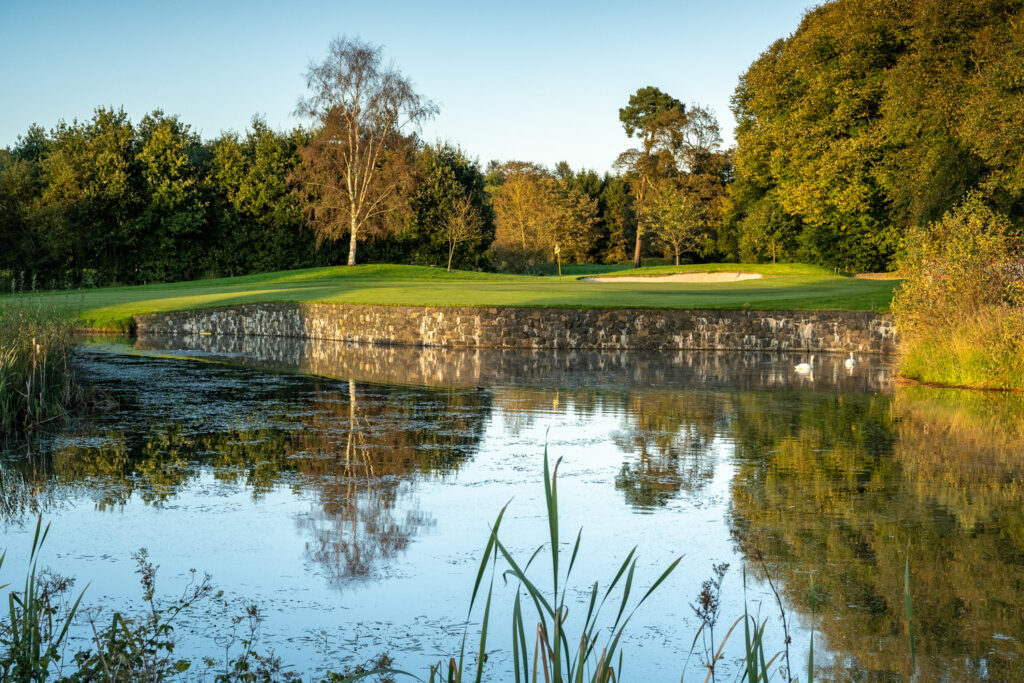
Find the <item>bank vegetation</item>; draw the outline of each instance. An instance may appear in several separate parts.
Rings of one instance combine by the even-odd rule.
[[[901,338],[900,373],[908,379],[948,386],[1005,390],[1024,390],[1024,257],[1019,236],[1014,233],[1008,217],[993,210],[981,195],[974,192],[960,205],[929,226],[913,230],[908,237],[902,263],[903,283],[892,304]]]
[[[47,309],[31,302],[0,303],[0,438],[11,433],[24,432],[64,416],[67,410],[79,397],[71,366],[71,354],[74,343],[75,323],[69,314]]]

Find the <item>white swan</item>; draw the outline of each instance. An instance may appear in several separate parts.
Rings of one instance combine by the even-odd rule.
[[[853,370],[857,364],[857,362],[854,358],[851,350],[849,358],[844,361],[845,367],[849,370]]]
[[[811,373],[814,369],[814,359],[815,357],[812,353],[809,363],[800,363],[794,367],[795,371],[799,373]]]

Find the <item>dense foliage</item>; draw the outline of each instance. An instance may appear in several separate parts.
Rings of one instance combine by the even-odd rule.
[[[274,132],[257,118],[242,137],[231,132],[204,143],[180,119],[156,111],[134,125],[122,110],[99,108],[89,121],[62,122],[48,132],[35,126],[11,148],[0,151],[0,238],[6,248],[0,252],[0,290],[26,290],[119,283],[127,284],[195,278],[216,274],[231,275],[331,262],[331,251],[316,252],[314,235],[305,227],[300,204],[287,183],[287,176],[297,162],[297,150],[307,139],[305,131]]]
[[[348,234],[341,230],[335,238],[317,234],[317,221],[310,216],[307,183],[301,169],[317,140],[310,130],[274,131],[257,117],[242,135],[231,131],[204,142],[179,118],[155,111],[134,125],[123,111],[99,107],[89,121],[62,122],[49,131],[35,125],[12,146],[0,151],[0,272],[0,292],[145,283],[237,275],[345,263]],[[395,206],[372,227],[362,228],[361,260],[444,266],[450,258],[456,268],[525,270],[554,263],[553,245],[560,244],[564,262],[624,261],[636,229],[629,184],[622,177],[558,165],[554,171],[523,162],[492,163],[487,173],[464,150],[447,143],[425,144],[408,137],[404,173],[410,174]],[[529,249],[510,249],[511,211],[519,211],[530,225],[515,227],[529,236]],[[470,227],[452,242],[453,217],[460,211]]]
[[[908,378],[944,384],[1001,389],[1024,389],[1024,268],[1019,239],[1013,234],[1007,217],[991,209],[977,193],[970,193],[965,201],[928,227],[910,230],[901,267],[906,277],[892,305],[903,342],[901,373]]]
[[[771,45],[742,77],[733,101],[737,121],[736,180],[730,192],[730,208],[719,246],[743,260],[801,260],[853,270],[891,269],[907,229],[934,221],[976,187],[982,189],[1019,230],[1024,217],[1024,2],[971,0],[952,3],[934,0],[838,0],[809,11],[794,34]]]

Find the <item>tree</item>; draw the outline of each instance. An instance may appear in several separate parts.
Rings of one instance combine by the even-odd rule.
[[[680,265],[680,257],[681,253],[699,250],[706,235],[706,211],[704,207],[676,188],[670,186],[659,190],[651,202],[650,221],[654,229],[656,240],[674,255],[676,265]]]
[[[298,148],[309,138],[304,131],[278,132],[271,130],[261,118],[255,117],[244,137],[231,133],[225,134],[209,145],[212,161],[207,183],[219,209],[216,213],[219,227],[216,270],[227,275],[305,267],[314,264],[315,241],[304,220],[300,198],[288,187],[287,178],[299,164]]]
[[[625,179],[618,175],[605,174],[602,181],[600,200],[602,219],[606,233],[605,242],[602,248],[601,259],[606,263],[618,263],[626,260],[631,242],[635,235],[636,221],[629,185]]]
[[[552,195],[554,187],[552,179],[546,170],[536,164],[512,161],[493,168],[490,174],[496,182],[500,177],[500,184],[491,186],[492,202],[495,215],[495,250],[503,264],[510,269],[522,271],[545,259],[547,248],[545,235],[554,219],[555,207]]]
[[[366,230],[382,227],[382,221],[395,206],[403,201],[402,193],[411,187],[411,164],[409,150],[412,136],[420,124],[437,113],[437,106],[414,91],[411,82],[394,67],[382,64],[382,48],[359,40],[342,37],[332,40],[327,57],[321,63],[310,65],[306,75],[309,96],[300,100],[297,113],[311,120],[318,127],[312,141],[302,149],[303,163],[296,176],[307,199],[307,214],[320,241],[338,239],[347,231],[350,239],[348,265],[355,266],[357,241]]]
[[[478,211],[469,197],[463,196],[454,201],[442,224],[443,231],[448,243],[448,252],[447,271],[451,270],[452,260],[457,245],[480,237],[482,233],[482,222]]]
[[[159,109],[143,118],[138,127],[140,144],[136,159],[141,174],[143,207],[139,215],[129,223],[129,234],[138,251],[135,261],[136,277],[144,282],[192,279],[203,273],[204,266],[208,268],[206,204],[201,184],[205,169],[201,161],[202,149],[197,135],[176,116],[167,116]]]
[[[618,159],[616,165],[634,178],[633,186],[637,219],[634,254],[634,267],[641,267],[642,240],[645,224],[644,203],[652,181],[675,173],[676,155],[682,145],[686,114],[683,103],[654,87],[649,86],[637,90],[630,98],[627,106],[618,111],[627,136],[640,138],[640,147],[625,151]]]
[[[410,200],[411,220],[407,228],[397,238],[406,248],[405,256],[409,262],[437,265],[449,260],[454,267],[479,268],[484,265],[485,254],[494,239],[493,215],[479,164],[458,147],[447,143],[425,145],[418,153],[417,186]],[[456,204],[464,198],[469,200],[473,214],[479,221],[478,228],[457,244],[451,253],[445,224],[455,209]]]
[[[556,246],[560,249],[561,259],[568,262],[585,263],[597,244],[599,215],[597,199],[563,179],[549,180],[547,181],[553,186],[549,196],[551,203],[551,218],[542,235],[541,244],[550,253]]]
[[[784,218],[783,223],[799,226],[799,258],[852,270],[893,268],[902,240],[911,229],[936,221],[975,188],[986,191],[996,209],[1024,228],[1024,104],[1020,83],[1024,77],[1024,6],[1019,2],[916,0],[836,0],[809,11],[793,34],[769,47],[743,75],[732,102],[737,121],[737,176],[759,190],[758,197],[748,192],[747,225],[757,232],[768,232],[757,217]]]

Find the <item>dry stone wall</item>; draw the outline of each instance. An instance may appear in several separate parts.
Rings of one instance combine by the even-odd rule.
[[[288,303],[266,303],[135,316],[135,333],[148,336],[216,335],[237,336],[272,336],[345,341],[375,344],[512,349],[623,350],[717,350],[888,353],[895,351],[896,331],[890,316],[864,312],[716,310],[419,307]]]

